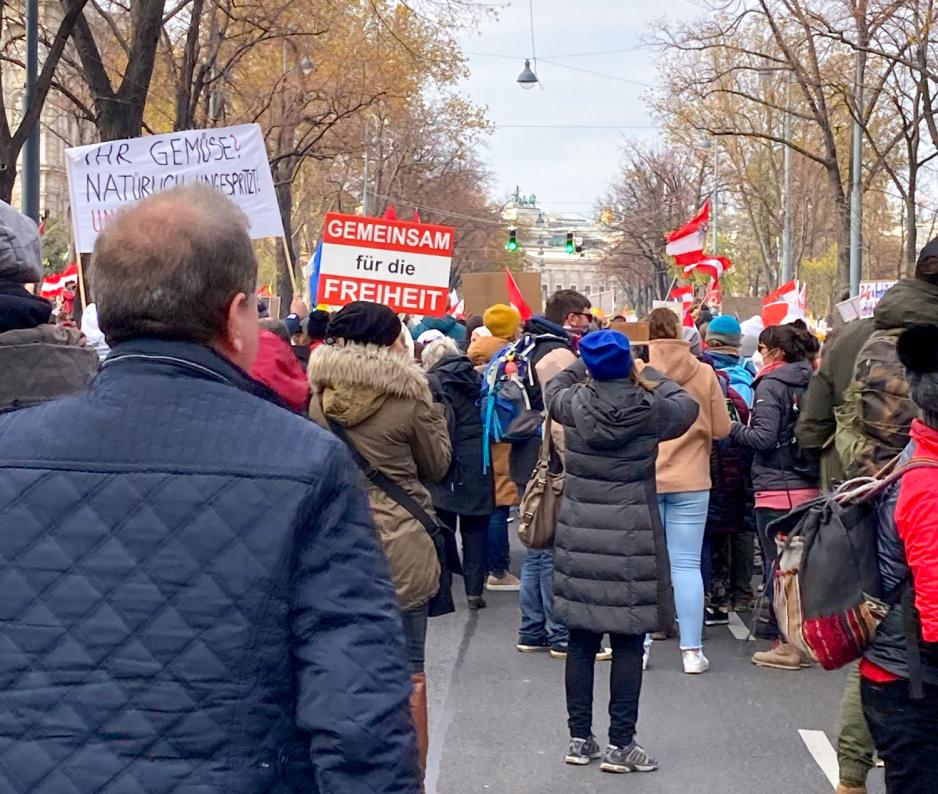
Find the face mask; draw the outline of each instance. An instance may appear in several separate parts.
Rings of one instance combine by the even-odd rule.
[[[751,360],[755,366],[757,371],[761,371],[765,367],[765,363],[762,354],[757,350],[753,355]]]

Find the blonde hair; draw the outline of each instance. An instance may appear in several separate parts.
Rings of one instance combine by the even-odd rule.
[[[653,380],[649,378],[633,364],[633,367],[630,376],[631,380],[637,385],[649,392],[651,392],[658,388],[660,384],[660,380]]]

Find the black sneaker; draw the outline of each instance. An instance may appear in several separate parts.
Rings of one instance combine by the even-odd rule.
[[[532,640],[528,638],[520,638],[516,645],[516,649],[520,652],[527,653],[548,652],[552,648],[546,639],[542,640]]]
[[[573,765],[587,765],[593,760],[601,758],[603,754],[594,736],[590,735],[587,739],[571,738],[565,757],[565,763]]]
[[[550,645],[550,654],[552,658],[565,660],[567,656],[567,644],[559,644]]]
[[[486,606],[486,602],[482,596],[469,596],[467,598],[468,608],[471,610],[475,610],[484,609]]]
[[[729,614],[725,609],[719,608],[708,607],[705,612],[705,618],[704,622],[706,626],[729,625]]]
[[[613,773],[650,772],[659,769],[656,761],[650,757],[642,747],[633,742],[630,748],[622,748],[611,745],[607,746],[602,758],[601,767],[602,771]]]

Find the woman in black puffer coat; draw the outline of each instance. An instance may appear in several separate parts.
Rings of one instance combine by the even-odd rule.
[[[552,418],[564,426],[565,438],[565,489],[555,536],[554,613],[570,630],[566,670],[566,694],[571,741],[565,761],[579,765],[603,755],[602,769],[612,772],[650,771],[658,765],[633,741],[642,675],[644,633],[669,627],[674,617],[667,548],[657,505],[655,467],[659,442],[683,435],[697,418],[698,405],[686,392],[648,367],[639,377],[634,370],[628,338],[613,330],[588,333],[580,342],[581,359],[549,382],[544,393]],[[609,633],[613,650],[610,681],[610,730],[608,747],[602,755],[591,730],[594,659],[604,633]]]
[[[458,526],[462,540],[464,581],[469,609],[485,608],[483,592],[487,573],[489,519],[495,510],[493,471],[483,472],[483,432],[481,416],[477,405],[481,388],[481,376],[467,356],[459,351],[455,341],[444,337],[427,345],[421,353],[435,401],[443,403],[446,409],[453,451],[451,465],[444,479],[437,483],[426,483],[438,517],[455,532]]]

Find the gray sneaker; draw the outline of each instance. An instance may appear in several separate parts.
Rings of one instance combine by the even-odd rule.
[[[579,765],[588,765],[591,761],[602,757],[602,752],[594,736],[590,735],[587,739],[571,738],[565,758],[566,764]]]
[[[606,772],[615,773],[642,772],[649,772],[657,770],[658,766],[657,762],[649,756],[641,746],[633,742],[630,748],[622,748],[611,745],[607,746],[602,758],[601,769]]]

